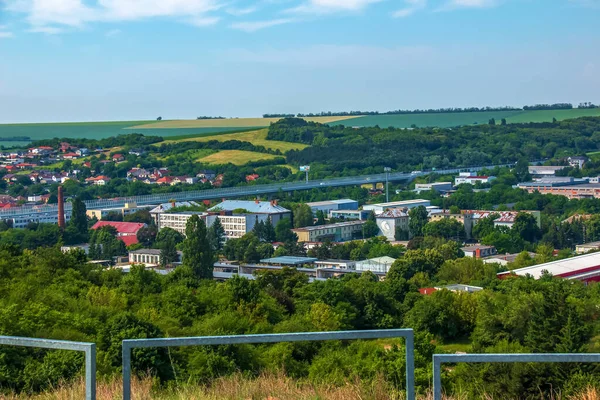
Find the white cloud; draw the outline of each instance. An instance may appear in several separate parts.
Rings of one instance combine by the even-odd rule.
[[[59,27],[47,26],[36,26],[28,30],[28,32],[35,33],[41,33],[49,35],[54,35],[59,34],[64,32],[64,29],[58,28]]]
[[[231,28],[248,32],[254,32],[263,29],[279,25],[281,25],[293,22],[293,19],[276,19],[274,20],[257,21],[243,22],[235,23],[230,25]]]
[[[242,16],[250,14],[256,12],[259,8],[255,6],[250,6],[252,7],[240,8],[235,8],[233,7],[225,9],[227,13],[234,16]]]
[[[291,13],[322,14],[326,14],[338,12],[355,12],[363,9],[372,4],[382,1],[383,0],[309,0],[309,1],[297,7],[286,10],[284,11]]]
[[[110,30],[105,33],[105,37],[111,38],[110,37],[118,36],[121,32],[121,30],[119,29],[113,29],[111,30]]]
[[[86,23],[95,22],[109,22],[132,21],[158,17],[175,17],[198,26],[212,25],[218,21],[208,14],[222,7],[222,0],[97,0],[93,3],[81,0],[4,0],[6,10],[13,12],[26,14],[26,19],[31,25],[31,31],[47,33],[51,31],[55,33],[62,27],[82,28]]]
[[[425,8],[428,0],[405,0],[406,6],[392,13],[392,16],[396,18],[402,18],[407,17],[411,15],[420,10]]]
[[[222,19],[219,17],[205,17],[199,16],[201,17],[194,17],[188,20],[189,23],[193,25],[198,27],[202,27],[211,26],[216,24]]]
[[[445,11],[457,9],[462,8],[487,8],[497,6],[500,0],[449,0],[448,2],[436,10],[439,11]]]
[[[13,36],[15,35],[11,32],[5,31],[0,31],[0,39],[9,38],[15,37]]]

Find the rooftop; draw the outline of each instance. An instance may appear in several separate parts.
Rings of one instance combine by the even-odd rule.
[[[261,263],[269,264],[290,265],[296,265],[311,264],[318,260],[317,258],[305,257],[282,256],[280,257],[276,257],[265,259],[260,260]]]
[[[367,221],[362,221],[359,220],[355,221],[351,221],[343,222],[332,224],[312,226],[308,226],[306,227],[293,229],[293,231],[311,231],[325,229],[332,229],[345,227],[349,226],[360,225],[364,224]]]
[[[512,254],[499,254],[492,256],[484,258],[483,261],[488,263],[492,263],[496,260],[500,260],[508,262],[514,262],[515,260],[521,253],[514,253]],[[527,252],[530,257],[533,258],[538,254],[532,252]]]
[[[592,253],[566,259],[555,261],[505,272],[499,273],[498,276],[503,277],[512,274],[523,276],[530,275],[537,279],[541,277],[544,271],[546,271],[554,276],[574,279],[584,277],[585,274],[597,272],[600,268],[600,253]]]
[[[115,228],[119,234],[134,234],[147,224],[141,223],[126,222],[106,221],[99,221],[90,229],[97,229],[101,228],[105,226],[111,226]]]
[[[176,207],[192,207],[199,206],[199,204],[193,201],[182,201],[184,202],[167,203],[163,203],[159,205],[150,211],[150,213],[159,213],[168,211],[173,208]]]
[[[381,207],[398,208],[404,206],[422,203],[430,203],[430,201],[429,200],[420,199],[416,199],[412,200],[408,200],[391,202],[386,203],[372,204],[364,205],[373,207],[374,206]]]
[[[313,207],[331,205],[336,204],[357,203],[357,201],[356,200],[348,199],[341,199],[339,200],[332,200],[322,201],[312,202],[306,203],[308,206]]]
[[[220,211],[218,210],[232,211],[238,209],[245,209],[252,213],[268,213],[272,214],[285,213],[289,213],[289,210],[278,205],[274,202],[251,201],[235,200],[227,200],[212,208],[208,211]]]
[[[376,216],[378,218],[397,218],[408,217],[407,213],[400,209],[390,209]]]
[[[492,249],[495,247],[493,246],[492,246],[476,244],[477,245],[472,245],[464,247],[463,247],[460,249],[464,252],[469,251],[474,251],[478,249],[482,250],[487,249]]]

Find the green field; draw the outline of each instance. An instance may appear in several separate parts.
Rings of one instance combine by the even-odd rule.
[[[240,166],[251,162],[258,161],[271,160],[277,158],[277,156],[269,154],[239,150],[223,150],[216,153],[203,157],[198,158],[197,161],[199,162],[216,165],[228,164],[229,163]]]
[[[553,118],[561,120],[586,116],[600,116],[600,108],[592,109],[552,110],[518,111],[501,111],[479,112],[451,113],[421,114],[383,115],[365,116],[350,120],[340,121],[330,123],[330,124],[357,127],[370,127],[378,125],[383,128],[389,127],[402,128],[409,128],[413,125],[420,127],[452,127],[462,125],[485,124],[493,117],[498,125],[504,117],[508,123],[543,122],[551,122]]]

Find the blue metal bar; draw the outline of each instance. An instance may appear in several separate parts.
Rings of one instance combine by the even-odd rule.
[[[85,353],[85,369],[86,391],[86,400],[96,400],[96,343],[78,342],[33,338],[29,338],[5,336],[0,336],[0,345],[40,348],[68,350],[75,351],[81,351]]]
[[[473,363],[505,363],[528,362],[537,362],[570,363],[575,362],[579,363],[584,362],[600,362],[600,353],[551,353],[549,354],[537,353],[531,354],[437,354],[433,355],[433,370],[434,400],[442,400],[441,367],[441,363],[458,363],[462,362]]]
[[[315,341],[344,340],[370,339],[393,338],[403,337],[406,341],[406,400],[414,400],[414,335],[412,329],[395,329],[391,330],[350,331],[328,332],[322,332],[275,334],[215,336],[175,338],[139,339],[123,340],[122,345],[123,400],[131,400],[131,350],[135,348],[164,347],[210,345],[254,344],[288,342]]]

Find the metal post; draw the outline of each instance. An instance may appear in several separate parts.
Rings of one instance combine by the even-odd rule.
[[[442,400],[441,374],[441,364],[438,355],[433,354],[433,384],[434,396],[434,400]]]
[[[386,182],[385,181],[386,198],[386,202],[389,202],[389,175],[388,175],[391,170],[391,168],[389,167],[384,167],[385,176]]]
[[[126,341],[123,341],[122,346],[122,363],[123,385],[123,400],[129,400],[131,397],[131,349]]]
[[[414,400],[414,334],[412,329],[393,329],[390,330],[350,331],[330,332],[308,332],[276,334],[241,335],[173,338],[139,339],[124,340],[122,344],[123,376],[123,400],[131,400],[131,349],[136,348],[165,347],[211,345],[220,345],[272,343],[313,341],[348,340],[394,338],[405,337],[406,353],[406,400]]]
[[[411,332],[405,336],[406,360],[406,400],[415,400],[415,393],[414,370],[415,370],[414,363],[414,334],[411,329]]]
[[[96,344],[90,344],[88,349],[85,353],[86,393],[86,400],[96,400]]]
[[[0,336],[0,345],[4,345],[24,347],[80,351],[85,353],[85,369],[86,389],[85,400],[96,400],[96,347],[95,343],[66,341],[58,340],[20,337]]]

